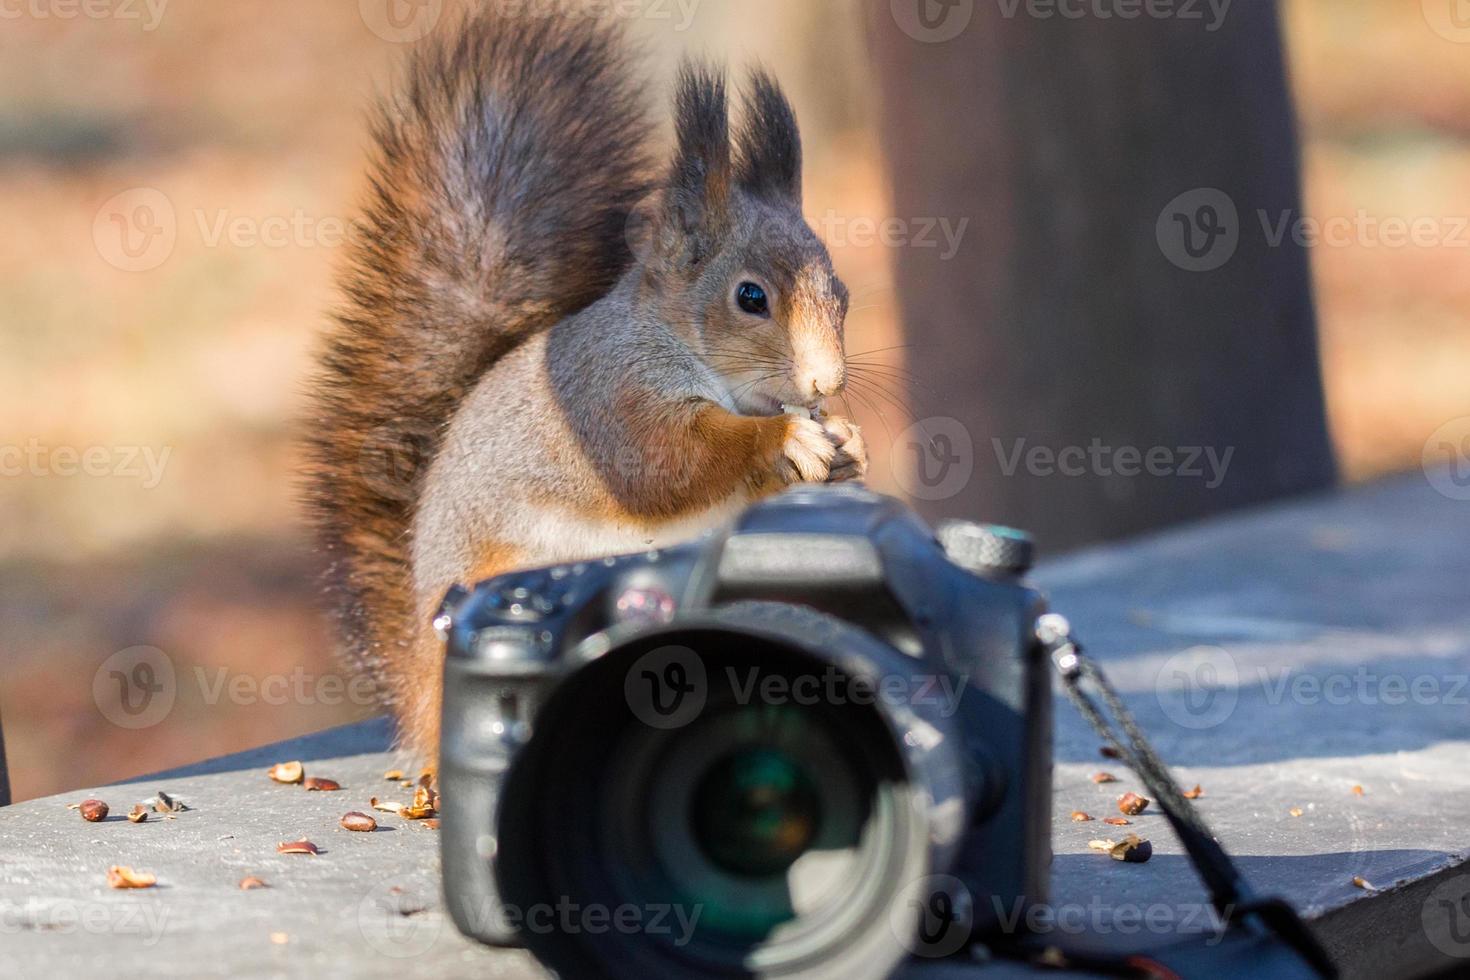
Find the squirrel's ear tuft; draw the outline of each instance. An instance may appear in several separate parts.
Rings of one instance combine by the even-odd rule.
[[[759,196],[785,198],[799,205],[802,197],[802,145],[797,119],[789,101],[775,78],[763,67],[751,70],[750,87],[746,94],[743,119],[738,138],[737,177],[742,186]]]
[[[706,64],[686,60],[680,67],[675,98],[675,120],[678,146],[670,182],[667,216],[694,251],[684,258],[697,262],[717,248],[719,239],[729,231],[732,170],[727,85],[723,71]]]

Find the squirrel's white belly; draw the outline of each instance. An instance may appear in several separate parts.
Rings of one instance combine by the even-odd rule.
[[[750,502],[744,494],[737,494],[704,511],[656,526],[640,525],[599,519],[556,508],[535,507],[524,525],[517,525],[517,534],[537,565],[582,560],[663,548],[691,541],[708,531],[733,521]]]

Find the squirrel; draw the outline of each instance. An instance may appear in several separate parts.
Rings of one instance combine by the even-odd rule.
[[[306,497],[327,569],[327,587],[348,659],[372,678],[398,723],[400,745],[436,765],[444,649],[431,624],[447,590],[512,570],[667,546],[728,521],[751,502],[793,483],[859,479],[868,465],[861,433],[851,422],[821,410],[846,384],[844,325],[849,298],[825,247],[802,216],[802,142],[791,104],[768,70],[751,69],[738,125],[732,127],[725,73],[706,63],[684,60],[675,84],[672,163],[657,168],[654,133],[632,49],[618,24],[580,14],[511,17],[488,6],[411,56],[404,85],[375,111],[368,201],[340,279],[342,299],[325,338],[308,421]]]

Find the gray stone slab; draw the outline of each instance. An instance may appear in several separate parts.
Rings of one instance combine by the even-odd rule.
[[[1470,528],[1465,504],[1439,497],[1419,479],[1402,481],[1249,513],[1048,562],[1036,577],[1085,638],[1182,780],[1203,785],[1202,811],[1261,891],[1282,893],[1308,912],[1351,976],[1389,976],[1470,961],[1470,912],[1459,922],[1470,842],[1470,688]],[[383,813],[375,834],[350,834],[337,826],[344,811],[368,808],[368,797],[401,795],[381,774],[402,762],[387,751],[388,728],[378,721],[126,783],[0,808],[0,976],[38,975],[62,968],[156,976],[537,977],[541,973],[523,953],[486,950],[461,938],[442,911],[436,832]],[[1142,787],[1119,764],[1099,758],[1096,737],[1058,700],[1053,932],[1061,944],[1112,950],[1161,947],[1211,929],[1202,890],[1159,814],[1144,813],[1127,829],[1068,820],[1073,809],[1110,817],[1117,794]],[[1146,866],[1121,865],[1087,849],[1087,840],[1132,830],[1152,838],[1157,854]],[[285,758],[305,759],[308,772],[340,780],[341,793],[313,793],[269,783],[263,769]],[[162,788],[193,807],[175,818],[130,825],[121,813]],[[161,887],[144,892],[113,892],[103,878],[112,863],[157,872]],[[89,796],[107,799],[115,814],[102,824],[86,824],[65,805]],[[324,849],[318,857],[277,855],[276,844],[305,836]],[[269,889],[241,892],[237,882],[248,874],[266,879]],[[1088,777],[1104,768],[1121,781],[1099,787]],[[949,965],[933,975],[968,973]]]

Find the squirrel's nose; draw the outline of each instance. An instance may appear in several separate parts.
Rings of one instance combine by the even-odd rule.
[[[827,397],[839,394],[846,386],[845,369],[839,368],[826,373],[813,375],[809,382],[810,389],[819,397]]]

